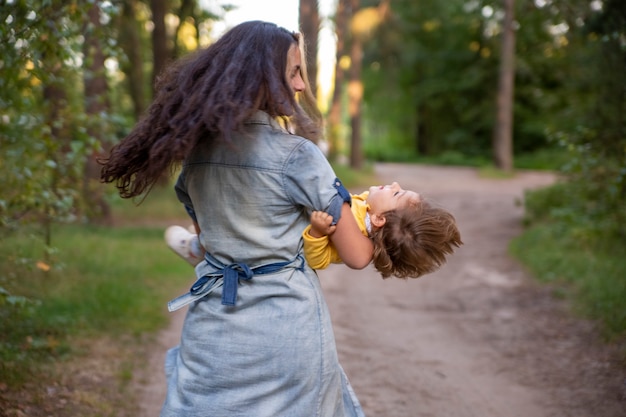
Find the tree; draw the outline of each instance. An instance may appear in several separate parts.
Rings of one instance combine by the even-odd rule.
[[[127,82],[126,86],[133,105],[133,112],[134,120],[139,120],[146,107],[145,79],[144,68],[143,48],[137,13],[138,4],[136,0],[128,0],[123,2],[120,20],[119,43],[126,56],[122,61],[120,66],[126,76]]]
[[[318,40],[320,24],[318,0],[299,0],[299,23],[300,29],[304,36],[306,43],[306,54],[307,70],[313,94],[317,98],[317,70]]]
[[[359,0],[351,0],[352,19],[350,26],[351,39],[350,50],[350,64],[348,94],[348,112],[350,117],[351,139],[350,166],[354,169],[361,169],[363,161],[362,139],[362,108],[364,89],[362,77],[363,55],[363,44],[371,39],[377,31],[382,21],[386,18],[389,7],[389,0],[382,0],[377,7],[371,7],[361,8]]]
[[[0,18],[5,24],[0,26],[0,41],[7,46],[3,52],[3,64],[0,70],[0,103],[2,103],[0,131],[0,174],[4,180],[0,199],[0,228],[5,232],[18,229],[25,224],[40,224],[43,231],[45,243],[49,246],[52,240],[50,227],[53,222],[75,221],[83,206],[81,190],[86,155],[90,154],[95,143],[84,127],[88,123],[85,117],[80,59],[83,43],[83,27],[90,5],[52,1],[43,6],[38,2],[16,2],[12,8],[0,8]]]
[[[500,68],[497,97],[496,118],[493,136],[493,154],[496,167],[505,171],[511,171],[513,167],[513,97],[515,65],[514,66],[515,52],[514,5],[514,0],[504,0],[504,18],[502,26]]]
[[[196,0],[181,0],[181,5],[178,12],[178,24],[175,31],[173,44],[174,46],[174,50],[172,56],[173,59],[176,59],[181,56],[181,52],[178,40],[181,35],[182,28],[188,19],[195,21],[195,16]],[[197,29],[196,32],[197,35]]]
[[[343,88],[345,73],[342,61],[345,54],[346,35],[348,30],[349,10],[348,0],[338,0],[334,21],[336,40],[336,49],[333,91],[331,102],[328,115],[328,126],[329,154],[329,159],[334,160],[338,155],[340,140],[341,115]]]
[[[394,0],[391,17],[383,22],[377,36],[365,44],[363,76],[366,87],[364,91],[365,130],[364,149],[368,156],[383,159],[424,155],[433,156],[445,154],[462,163],[465,157],[476,157],[488,162],[493,159],[493,144],[497,87],[501,48],[501,20],[504,12],[501,1],[487,0],[480,2],[423,0],[419,3],[408,0]],[[529,153],[552,146],[545,129],[556,122],[555,115],[571,105],[565,96],[564,85],[571,82],[567,76],[567,60],[563,57],[569,52],[560,36],[552,33],[563,26],[563,19],[557,12],[572,3],[554,1],[544,7],[537,6],[541,2],[516,2],[515,75],[513,118],[513,153]]]
[[[453,149],[457,152],[478,153],[483,149],[489,149],[493,118],[492,85],[496,70],[491,33],[485,29],[493,18],[482,14],[481,6],[487,2],[477,2],[424,0],[418,3],[408,0],[397,0],[389,3],[390,11],[380,24],[375,36],[366,43],[363,78],[366,84],[364,95],[367,129],[364,141],[368,155],[375,158],[409,158],[415,155],[435,155],[447,149]]]
[[[84,28],[85,40],[83,48],[84,60],[84,69],[83,74],[84,84],[85,114],[90,121],[98,121],[98,116],[110,113],[108,94],[108,85],[105,70],[105,55],[101,44],[103,37],[99,35],[102,28],[100,7],[98,3],[94,3],[88,11],[88,21]],[[100,123],[94,123],[87,127],[87,132],[92,139],[100,143],[99,150],[94,149],[88,156],[86,160],[83,181],[83,198],[85,202],[85,215],[93,221],[108,224],[112,223],[111,212],[108,203],[105,198],[105,191],[100,181],[100,166],[97,159],[108,153],[110,146],[110,141],[107,136],[108,124]]]
[[[158,76],[164,69],[171,57],[170,50],[168,47],[167,31],[166,29],[165,18],[168,8],[167,0],[151,0],[151,6],[153,27],[152,38],[153,66],[152,71],[152,86],[154,90],[155,81]]]
[[[358,0],[351,0],[352,17],[351,30],[350,65],[348,91],[348,111],[350,119],[350,126],[351,130],[350,141],[350,167],[357,170],[361,169],[363,161],[361,127],[361,111],[363,92],[363,84],[361,78],[361,73],[363,52],[362,41],[364,35],[360,30],[357,19],[360,1]]]

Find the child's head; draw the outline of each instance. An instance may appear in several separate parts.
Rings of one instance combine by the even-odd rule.
[[[370,209],[370,220],[372,224],[372,230],[370,234],[374,244],[374,252],[373,261],[374,265],[384,278],[395,276],[401,278],[416,278],[436,270],[446,262],[446,255],[452,254],[455,248],[463,244],[454,217],[447,211],[441,208],[434,207],[415,192],[402,190],[396,182],[389,186],[370,188],[370,194],[367,199]]]
[[[385,220],[383,214],[389,211],[404,207],[408,205],[418,205],[421,200],[421,196],[417,192],[402,189],[396,181],[390,185],[378,186],[373,186],[369,188],[369,193],[366,200],[369,207],[368,211],[372,222],[373,226],[380,227],[384,226]]]

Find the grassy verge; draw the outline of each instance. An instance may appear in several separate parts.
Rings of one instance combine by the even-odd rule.
[[[514,256],[521,260],[540,281],[553,285],[556,296],[571,298],[576,311],[580,314],[600,322],[608,341],[626,341],[626,245],[619,240],[596,242],[581,238],[559,223],[538,223],[513,240],[510,248]]]
[[[357,190],[364,189],[369,186],[378,183],[374,171],[373,166],[367,165],[360,171],[356,171],[350,168],[349,166],[341,164],[333,164],[333,168],[337,176],[342,182],[347,189]]]
[[[133,415],[132,393],[123,390],[145,359],[141,349],[148,339],[169,321],[165,302],[179,294],[192,279],[192,269],[164,245],[162,227],[140,227],[108,228],[65,225],[55,227],[52,234],[54,250],[49,252],[30,230],[21,229],[19,233],[0,240],[0,286],[3,290],[0,300],[0,409],[11,410],[18,415],[48,415],[63,416],[86,415],[119,416]]]

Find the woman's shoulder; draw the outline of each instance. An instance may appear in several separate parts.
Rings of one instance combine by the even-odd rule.
[[[321,152],[320,148],[311,140],[290,132],[277,120],[272,118],[266,113],[259,111],[245,123],[246,129],[250,132],[252,137],[256,137],[263,141],[264,140],[271,151],[278,151],[281,149],[288,152],[297,152],[316,153]]]

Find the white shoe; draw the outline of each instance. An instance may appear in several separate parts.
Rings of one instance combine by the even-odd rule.
[[[190,265],[195,266],[203,260],[203,256],[195,256],[192,250],[193,245],[199,246],[197,240],[199,236],[180,226],[169,226],[165,232],[165,240],[167,244],[174,252],[187,261]]]

